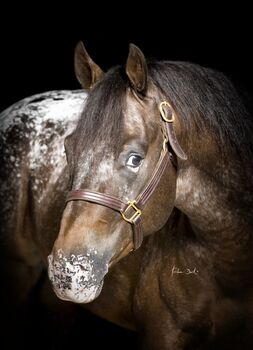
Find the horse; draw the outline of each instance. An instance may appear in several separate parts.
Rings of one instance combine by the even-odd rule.
[[[221,72],[189,62],[148,60],[137,46],[130,44],[126,65],[113,67],[105,73],[91,58],[81,42],[75,48],[75,74],[83,90],[47,93],[23,100],[2,113],[1,210],[2,231],[1,236],[1,267],[11,287],[5,286],[3,293],[10,298],[10,289],[16,304],[25,300],[46,268],[54,294],[66,304],[80,304],[96,315],[120,326],[138,332],[140,348],[157,350],[216,349],[251,349],[253,345],[253,262],[252,253],[253,233],[252,188],[253,122],[251,113],[232,81]]]

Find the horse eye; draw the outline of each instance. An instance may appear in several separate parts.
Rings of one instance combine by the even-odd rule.
[[[139,168],[142,162],[143,158],[139,155],[135,154],[131,154],[127,160],[126,165],[127,166],[137,170],[137,168]]]

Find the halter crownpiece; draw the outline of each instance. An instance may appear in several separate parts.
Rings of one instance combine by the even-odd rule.
[[[181,147],[177,139],[175,131],[173,122],[175,121],[175,115],[173,110],[171,106],[167,101],[164,101],[160,103],[159,108],[162,118],[166,123],[165,123],[167,131],[166,133],[167,139],[166,137],[167,142],[165,143],[169,142],[173,150],[177,156],[183,160],[187,160],[187,156]]]
[[[142,192],[138,195],[136,199],[127,202],[127,203],[114,196],[99,192],[82,189],[71,190],[67,195],[66,202],[80,200],[98,204],[109,208],[119,212],[124,220],[128,223],[132,225],[133,233],[134,249],[138,249],[140,247],[143,240],[143,232],[141,222],[142,211],[146,203],[157,187],[170,161],[171,156],[166,145],[169,142],[176,155],[182,159],[187,159],[186,155],[180,146],[177,140],[173,124],[175,117],[174,113],[170,105],[166,100],[160,103],[159,108],[162,118],[166,125],[165,130],[163,146],[158,162],[149,181]]]

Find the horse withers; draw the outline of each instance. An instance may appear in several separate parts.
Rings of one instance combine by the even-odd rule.
[[[87,95],[72,92],[66,107],[64,98],[55,101],[58,105],[49,118],[47,114],[38,112],[39,101],[26,113],[20,113],[18,117],[10,117],[11,113],[7,111],[2,135],[4,147],[2,172],[5,179],[2,192],[4,225],[3,237],[5,265],[13,264],[14,285],[26,278],[23,299],[35,284],[44,267],[48,265],[48,274],[54,291],[60,299],[83,305],[95,314],[119,325],[139,332],[141,348],[146,349],[219,349],[251,349],[253,344],[252,323],[252,179],[252,118],[231,82],[221,73],[191,63],[147,61],[140,49],[131,44],[126,65],[113,68],[105,73],[93,62],[80,42],[75,52],[75,69],[77,78]],[[22,109],[16,105],[14,114]],[[63,150],[64,139],[67,163]],[[27,109],[33,101],[27,101]],[[60,118],[58,111],[64,111]]]

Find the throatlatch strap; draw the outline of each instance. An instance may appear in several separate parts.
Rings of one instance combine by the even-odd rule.
[[[166,123],[166,127],[168,136],[169,142],[173,150],[177,156],[183,160],[187,160],[187,156],[186,154],[181,147],[177,139],[175,131],[173,124],[174,123]]]

